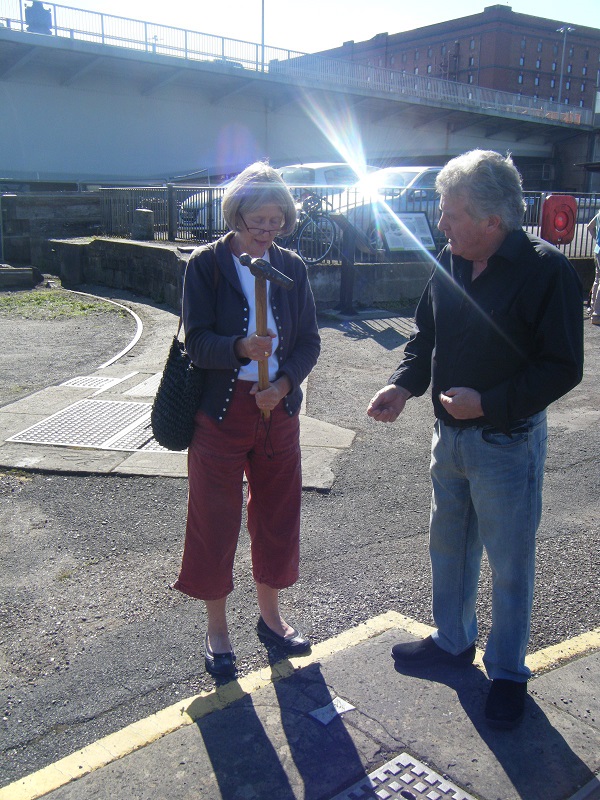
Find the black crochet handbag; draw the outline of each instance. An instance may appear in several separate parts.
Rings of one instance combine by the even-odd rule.
[[[203,387],[204,371],[192,363],[183,342],[178,339],[183,321],[180,317],[177,333],[173,339],[160,383],[154,399],[151,415],[151,423],[154,439],[164,448],[175,451],[185,450],[191,442],[194,431],[194,417],[199,407]]]

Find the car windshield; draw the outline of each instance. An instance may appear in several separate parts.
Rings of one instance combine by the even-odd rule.
[[[414,170],[389,168],[380,170],[369,176],[367,180],[369,185],[380,190],[384,190],[387,188],[404,188],[412,182],[422,170],[418,169]]]

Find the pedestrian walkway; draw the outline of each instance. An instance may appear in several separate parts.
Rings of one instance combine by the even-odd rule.
[[[216,687],[213,691],[189,698],[117,732],[32,775],[0,789],[0,800],[30,800],[51,793],[52,800],[100,800],[125,797],[131,800],[169,800],[173,798],[208,800],[367,800],[472,800],[597,800],[600,796],[600,700],[598,692],[600,653],[575,658],[589,647],[583,637],[557,650],[536,654],[528,661],[535,670],[564,657],[569,660],[531,680],[524,722],[513,732],[493,731],[486,726],[482,712],[488,685],[478,653],[475,665],[466,669],[429,670],[419,676],[396,672],[389,652],[393,643],[429,634],[430,628],[389,612],[312,648],[308,654],[271,664],[271,668]]]
[[[390,656],[391,644],[430,634],[428,627],[390,611],[332,639],[317,644],[305,655],[271,663],[270,668],[216,686],[213,690],[178,702],[0,790],[0,800],[31,800],[51,794],[52,800],[162,800],[196,798],[203,800],[361,800],[365,798],[384,800],[600,800],[600,631],[594,631],[528,657],[533,672],[523,725],[509,733],[486,727],[482,710],[489,685],[478,653],[475,665],[463,670],[448,668],[409,675],[397,671]],[[0,408],[0,467],[186,477],[185,454],[165,452],[148,438],[149,408],[176,325],[174,314],[149,307],[144,310],[148,321],[131,349],[92,372]],[[301,426],[305,486],[324,490],[332,485],[338,453],[352,444],[353,432],[302,415]]]
[[[172,339],[177,327],[177,318],[172,312],[144,305],[145,326],[136,312],[136,303],[129,302],[124,308],[136,319],[137,330],[129,347],[87,375],[75,376],[59,386],[52,386],[0,409],[0,467],[75,472],[187,477],[187,453],[171,452],[159,446],[152,437],[150,411]],[[334,481],[334,462],[340,451],[352,445],[354,432],[307,416],[302,408],[300,429],[304,489],[328,490]]]

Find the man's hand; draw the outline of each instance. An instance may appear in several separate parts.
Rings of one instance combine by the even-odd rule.
[[[388,385],[378,391],[376,395],[372,398],[367,409],[367,415],[377,421],[386,422],[394,422],[403,410],[407,401],[411,396],[410,392],[403,388],[395,385]]]
[[[481,404],[481,396],[479,392],[470,388],[464,387],[453,387],[444,392],[439,395],[440,401],[447,412],[454,418],[459,420],[474,419],[485,416]]]

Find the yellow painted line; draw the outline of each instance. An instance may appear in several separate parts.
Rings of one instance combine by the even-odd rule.
[[[328,640],[314,645],[309,653],[284,660],[269,667],[181,701],[109,735],[86,747],[44,768],[0,789],[0,800],[34,800],[74,780],[109,764],[179,729],[187,726],[215,711],[223,709],[240,699],[278,680],[292,675],[295,670],[357,645],[392,629],[399,629],[420,638],[430,635],[434,629],[396,612],[390,611],[369,620]],[[529,667],[536,672],[556,666],[578,655],[600,648],[600,628],[557,645],[542,650],[526,659]],[[482,652],[478,650],[474,664],[483,669]]]
[[[567,661],[600,648],[600,628],[591,631],[572,638],[564,642],[539,650],[526,659],[526,663],[533,672],[537,673],[554,668]]]

